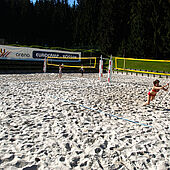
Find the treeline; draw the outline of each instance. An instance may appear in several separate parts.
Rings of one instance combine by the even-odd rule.
[[[77,4],[72,6],[68,5],[68,0],[37,0],[35,4],[31,3],[30,0],[0,0],[0,13],[1,19],[0,34],[0,38],[5,38],[10,43],[28,44],[29,45],[34,44],[46,46],[59,46],[69,48],[75,48],[100,49],[103,53],[108,54],[130,57],[147,58],[166,59],[170,58],[170,0],[77,0]]]

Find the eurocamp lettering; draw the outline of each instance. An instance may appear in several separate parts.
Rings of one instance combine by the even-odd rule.
[[[46,51],[48,52],[44,51],[46,52],[40,51],[33,51],[33,58],[37,58],[42,59],[50,57],[52,58],[53,56],[54,58],[57,57],[72,58],[74,57],[75,58],[79,58],[79,54],[73,54],[75,53],[71,54],[73,53],[63,52],[50,52]]]

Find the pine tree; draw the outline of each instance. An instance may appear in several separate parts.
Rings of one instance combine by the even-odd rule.
[[[140,0],[136,0],[136,1],[131,2],[131,14],[129,22],[130,32],[130,34],[128,38],[128,41],[126,50],[127,56],[138,57],[144,56],[144,42],[145,44],[144,37],[144,21],[142,17],[143,13],[142,12],[142,2]]]

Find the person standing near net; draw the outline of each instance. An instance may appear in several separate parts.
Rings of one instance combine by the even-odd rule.
[[[168,91],[169,85],[169,83],[165,84],[167,85],[161,86],[159,84],[160,81],[158,80],[154,80],[156,81],[153,81],[154,86],[153,86],[151,91],[149,91],[148,95],[147,102],[142,105],[145,106],[150,104],[150,101],[154,100],[156,95],[159,91],[159,90],[163,89],[161,90]],[[168,88],[165,88],[166,87]]]
[[[80,69],[81,73],[82,77],[84,72],[83,64],[82,64]]]
[[[62,65],[60,64],[59,64],[59,78],[63,77],[62,76],[62,68],[64,68],[62,63]]]

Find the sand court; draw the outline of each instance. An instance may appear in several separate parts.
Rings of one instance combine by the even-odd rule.
[[[62,79],[59,79],[57,74],[51,73],[45,74],[18,74],[0,75],[0,168],[9,169],[26,169],[30,168],[39,169],[118,169],[166,169],[170,168],[170,139],[169,134],[170,114],[170,105],[169,92],[160,91],[150,105],[142,107],[141,105],[147,98],[147,94],[150,89],[155,78],[130,75],[113,74],[111,83],[107,83],[107,75],[105,74],[102,82],[98,80],[98,74],[85,74],[82,78],[80,74],[63,74]],[[166,84],[169,79],[161,78],[159,84]]]

